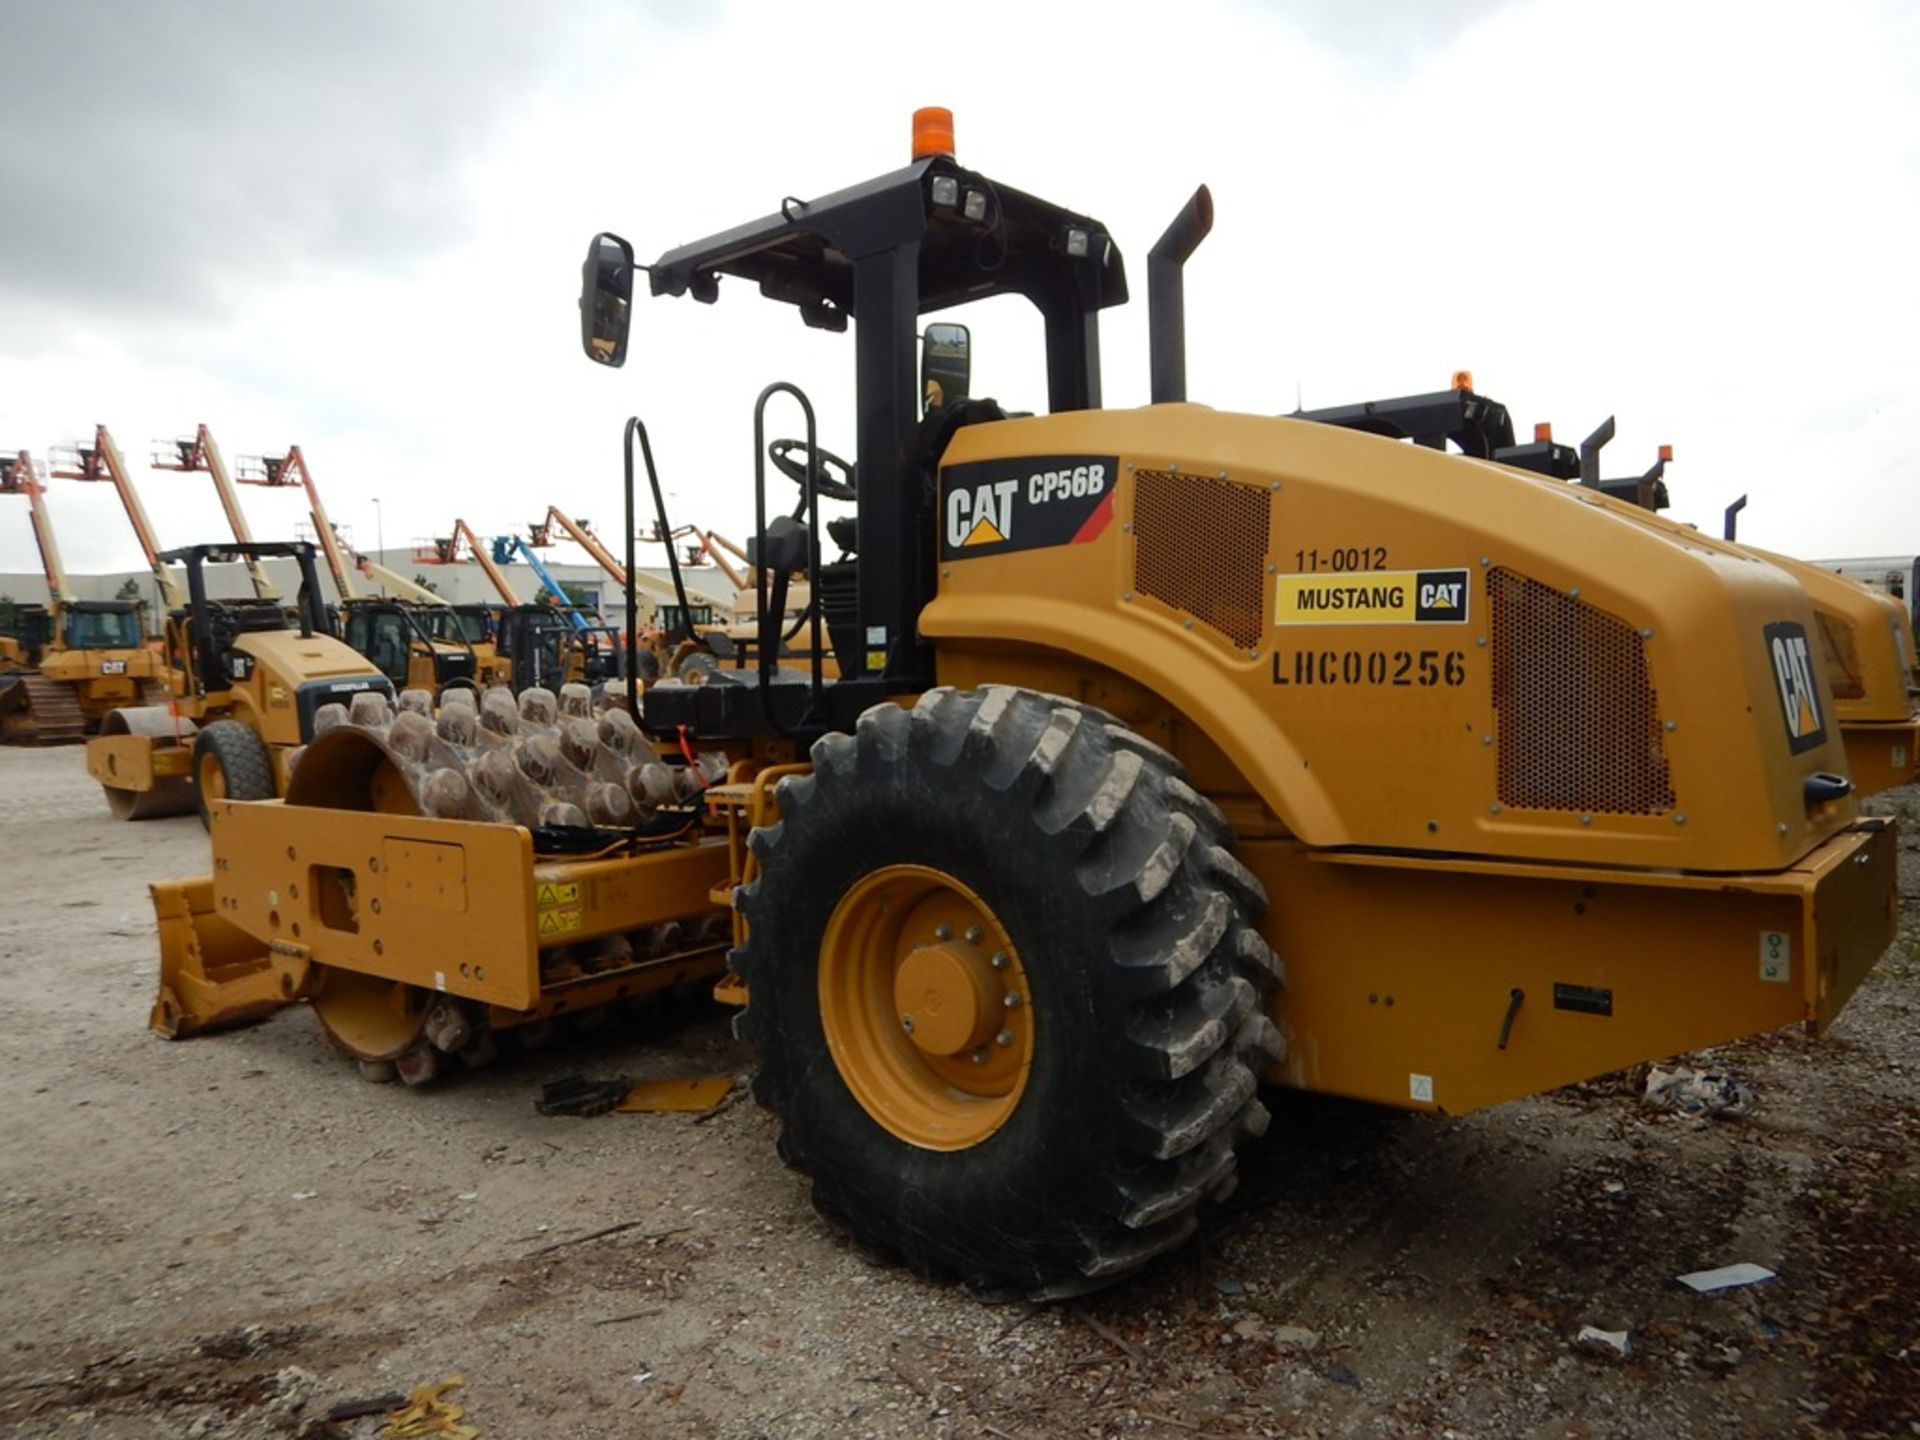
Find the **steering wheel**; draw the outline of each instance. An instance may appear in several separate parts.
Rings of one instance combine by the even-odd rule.
[[[858,497],[854,466],[826,449],[811,446],[812,457],[820,470],[813,486],[814,492],[824,497],[842,501],[856,501]],[[769,458],[780,472],[805,490],[808,478],[807,456],[810,448],[804,440],[778,439],[768,445]],[[831,472],[837,472],[838,478],[832,478]]]

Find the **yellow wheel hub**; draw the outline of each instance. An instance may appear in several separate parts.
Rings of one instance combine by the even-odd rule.
[[[201,760],[199,769],[198,782],[201,793],[208,801],[224,799],[227,791],[225,771],[215,756],[209,752]]]
[[[930,867],[899,865],[876,870],[857,883],[838,904],[825,929],[818,966],[819,1003],[829,1048],[843,1081],[869,1115],[896,1137],[922,1148],[947,1151],[969,1148],[991,1137],[1013,1113],[1025,1088],[1034,1052],[1034,1025],[1025,972],[1009,937],[987,905],[958,879]]]

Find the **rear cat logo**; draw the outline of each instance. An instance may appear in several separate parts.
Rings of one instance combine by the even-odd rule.
[[[1765,627],[1764,634],[1768,646],[1791,753],[1797,754],[1823,744],[1827,739],[1818,687],[1815,681],[1809,644],[1803,627],[1793,622],[1779,622]]]

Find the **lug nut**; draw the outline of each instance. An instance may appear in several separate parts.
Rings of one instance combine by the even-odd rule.
[[[970,943],[978,944],[983,936],[983,930],[978,924],[968,927],[964,938]]]
[[[1008,1047],[1012,1045],[1014,1037],[1011,1031],[1007,1029],[1002,1029],[995,1035],[995,1043],[1003,1047]]]
[[[935,940],[943,942],[949,940],[953,933],[950,925],[942,923],[936,926],[934,933]]]
[[[971,1055],[971,1060],[974,1065],[983,1065],[987,1062],[988,1056],[988,1051],[983,1047],[974,1049]]]
[[[1003,1005],[1009,1009],[1017,1008],[1022,1002],[1022,996],[1017,992],[1010,991],[1003,996]]]
[[[1009,964],[1009,957],[1003,950],[992,955],[990,963],[994,969],[1003,969]]]

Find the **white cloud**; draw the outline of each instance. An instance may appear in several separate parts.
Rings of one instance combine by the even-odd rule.
[[[1920,548],[1909,473],[1920,420],[1920,286],[1907,253],[1920,213],[1911,24],[1889,9],[1577,4],[1550,3],[1463,6],[1418,30],[1388,15],[1371,30],[1319,7],[1161,6],[971,7],[963,18],[890,6],[735,6],[701,28],[663,26],[649,9],[574,11],[566,43],[517,68],[515,28],[478,26],[457,59],[484,82],[437,90],[473,114],[434,118],[434,147],[404,143],[422,109],[356,91],[397,158],[355,132],[346,184],[325,132],[345,111],[327,108],[291,149],[328,195],[330,237],[383,226],[354,245],[290,246],[270,266],[216,269],[196,306],[167,314],[164,294],[99,305],[38,305],[0,324],[0,443],[40,448],[107,420],[128,452],[206,419],[231,454],[303,444],[338,519],[369,545],[380,495],[389,546],[443,529],[457,512],[488,531],[534,519],[550,500],[616,529],[620,422],[637,410],[648,422],[677,515],[744,537],[751,512],[751,401],[769,379],[797,379],[815,398],[825,445],[852,451],[851,345],[728,283],[719,304],[642,303],[628,368],[602,373],[577,354],[578,259],[595,228],[622,230],[644,255],[904,163],[913,106],[950,104],[964,163],[1102,218],[1127,252],[1136,302],[1103,322],[1107,403],[1145,402],[1145,252],[1196,182],[1213,187],[1219,226],[1188,267],[1189,389],[1207,404],[1269,412],[1336,402],[1437,388],[1464,365],[1527,426],[1549,418],[1566,441],[1618,412],[1610,473],[1638,471],[1672,441],[1675,514],[1714,529],[1728,499],[1751,491],[1746,537],[1803,555]],[[975,324],[981,389],[1022,406],[1043,401],[1033,324],[994,314]],[[74,570],[133,564],[131,538],[102,495],[54,487],[63,551]],[[218,534],[210,486],[140,472],[167,544]],[[247,493],[257,535],[289,534],[300,510],[290,495]],[[199,186],[215,229],[255,225],[246,192]],[[23,520],[0,525],[0,571],[34,568]],[[167,123],[165,98],[145,91],[120,133]],[[410,192],[424,155],[441,158],[431,186]],[[73,167],[62,182],[78,190],[102,182]]]

